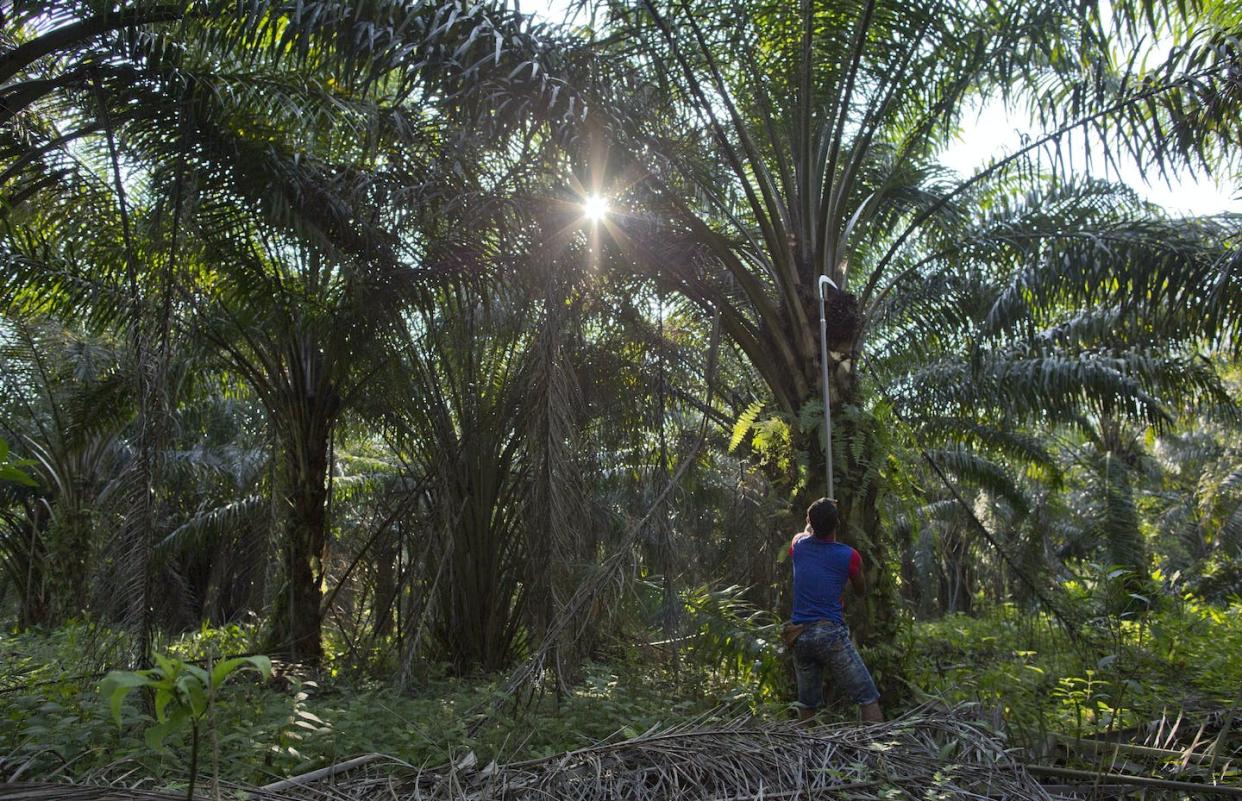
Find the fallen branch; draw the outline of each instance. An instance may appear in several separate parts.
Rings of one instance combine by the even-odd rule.
[[[1053,738],[1063,747],[1069,751],[1081,753],[1086,752],[1097,755],[1144,757],[1152,759],[1175,760],[1186,760],[1198,763],[1212,763],[1218,760],[1212,755],[1204,753],[1194,753],[1189,750],[1176,750],[1132,744],[1077,738],[1053,734]]]
[[[277,793],[329,778],[381,760],[393,761],[393,757],[383,754],[374,753],[361,756],[355,758],[259,787],[255,792],[259,794],[266,793]]]
[[[1122,774],[1098,772],[1066,768],[1027,764],[1025,769],[1033,775],[1069,779],[1077,779],[1084,783],[1102,783],[1161,788],[1242,798],[1242,787],[1236,786],[1213,785]]]

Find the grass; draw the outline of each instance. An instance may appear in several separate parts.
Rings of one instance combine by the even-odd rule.
[[[903,633],[906,656],[905,679],[917,699],[938,699],[947,704],[974,702],[989,710],[999,710],[1020,744],[1034,747],[1050,732],[1078,737],[1093,736],[1156,720],[1170,710],[1218,708],[1233,705],[1242,675],[1242,600],[1222,608],[1185,597],[1165,600],[1156,611],[1129,619],[1112,616],[1095,617],[1085,626],[1077,643],[1049,617],[1007,606],[975,618],[959,615],[914,625]]]
[[[702,715],[724,720],[748,712],[767,719],[786,718],[790,691],[787,666],[772,646],[772,620],[709,597],[699,604],[712,613],[697,616],[699,637],[676,657],[617,643],[607,664],[590,664],[566,694],[545,693],[519,710],[509,702],[475,731],[504,677],[449,677],[429,667],[414,690],[401,693],[386,683],[358,679],[329,666],[318,682],[244,680],[226,688],[213,718],[219,756],[205,757],[204,777],[218,764],[221,779],[259,785],[362,753],[383,752],[415,765],[438,765],[473,752],[480,763],[544,757],[611,738],[623,739]],[[1047,617],[1006,605],[975,617],[955,616],[906,626],[896,644],[908,697],[885,704],[890,714],[931,699],[950,705],[971,701],[1002,714],[1017,744],[1037,748],[1050,732],[1082,737],[1157,719],[1167,709],[1229,706],[1242,678],[1242,600],[1216,607],[1187,597],[1162,599],[1156,611],[1126,619],[1104,613],[1093,615],[1089,596],[1079,601],[1089,621],[1077,643]],[[26,777],[80,777],[93,772],[130,770],[168,787],[185,781],[189,742],[175,738],[157,752],[147,746],[141,733],[151,720],[134,700],[126,703],[123,726],[117,727],[97,689],[105,669],[121,662],[120,638],[106,629],[77,624],[42,633],[0,635],[0,778],[22,768]],[[183,659],[248,652],[255,632],[237,626],[197,632],[162,644],[162,650]],[[848,720],[854,711],[843,700],[829,711],[828,719]]]
[[[415,765],[439,765],[472,750],[479,760],[539,758],[613,737],[625,738],[713,710],[725,699],[708,693],[678,694],[673,678],[624,665],[588,665],[581,680],[559,698],[548,692],[519,709],[507,702],[471,737],[471,729],[492,706],[501,677],[427,678],[412,692],[401,692],[383,683],[328,676],[315,683],[288,678],[268,684],[242,678],[225,688],[214,715],[222,780],[260,784],[367,752],[383,752]],[[52,632],[0,635],[0,727],[0,777],[24,765],[27,776],[80,776],[109,767],[117,771],[135,767],[161,784],[175,783],[185,775],[189,749],[188,738],[173,738],[161,751],[151,751],[141,733],[152,721],[135,700],[126,700],[123,726],[118,729],[97,686],[112,653],[74,659],[86,641],[98,644],[100,633],[80,624]],[[228,632],[207,630],[169,645],[170,654],[192,659],[212,645],[235,642]]]

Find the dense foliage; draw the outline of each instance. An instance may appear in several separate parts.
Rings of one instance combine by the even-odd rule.
[[[312,679],[288,671],[273,684],[238,679],[219,696],[208,730],[215,733],[215,756],[203,756],[203,775],[217,774],[222,781],[262,784],[362,753],[385,753],[414,765],[439,765],[473,753],[480,763],[540,757],[610,739],[622,739],[687,719],[729,721],[742,714],[784,715],[790,679],[774,655],[772,626],[728,593],[712,599],[690,594],[691,627],[702,636],[686,648],[633,651],[627,638],[611,639],[600,655],[609,661],[587,663],[579,681],[559,698],[548,695],[521,709],[508,706],[485,727],[474,729],[502,689],[492,680],[446,676],[444,664],[427,668],[412,693],[336,670]],[[1242,645],[1242,606],[1212,607],[1190,596],[1166,598],[1156,613],[1121,622],[1099,609],[1092,642],[1071,642],[1053,619],[1002,606],[981,616],[950,615],[904,629],[901,641],[903,676],[913,692],[909,703],[976,704],[985,718],[1007,721],[1014,744],[1043,750],[1051,734],[1079,738],[1122,730],[1135,724],[1229,704],[1242,679],[1236,654]],[[191,740],[184,730],[153,749],[143,737],[153,721],[140,705],[126,701],[122,727],[114,721],[107,693],[99,693],[100,669],[123,653],[117,633],[74,624],[49,635],[7,635],[0,643],[0,659],[8,678],[0,688],[4,769],[73,777],[118,775],[135,767],[165,782],[184,783]],[[258,639],[255,630],[234,626],[193,632],[167,645],[170,656],[205,663],[215,653],[245,651]],[[831,699],[832,715],[846,720],[854,715],[847,698]],[[1094,604],[1086,595],[1078,604],[1088,613]]]
[[[130,758],[162,782],[184,781],[188,747],[197,773],[253,784],[369,750],[420,764],[541,754],[699,714],[785,716],[791,681],[774,630],[788,608],[785,548],[811,498],[835,493],[872,590],[848,612],[890,710],[971,701],[1006,720],[1016,741],[1039,752],[1049,732],[1077,737],[1155,720],[1172,707],[1224,709],[1242,682],[1242,422],[1242,216],[1178,217],[1081,161],[1133,162],[1153,178],[1196,174],[1242,188],[1242,17],[1235,4],[936,0],[588,2],[564,25],[504,3],[181,0],[12,4],[0,33],[0,349],[0,775],[123,773]],[[1037,132],[963,177],[939,162],[978,106],[991,101],[1031,121]],[[275,680],[210,678],[220,659],[274,656]],[[818,290],[828,309],[821,357]],[[119,727],[108,704],[127,689]]]

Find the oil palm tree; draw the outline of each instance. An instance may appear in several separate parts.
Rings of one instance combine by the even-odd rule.
[[[19,452],[28,455],[33,486],[6,483],[0,491],[0,560],[18,597],[19,621],[22,626],[55,625],[91,609],[111,618],[110,592],[100,590],[98,565],[116,559],[123,542],[113,534],[125,510],[122,501],[134,455],[131,445],[133,405],[124,355],[104,341],[80,335],[54,323],[7,320],[0,350],[0,426]]]
[[[273,641],[294,657],[315,660],[319,654],[319,599],[327,543],[325,483],[332,432],[343,410],[358,394],[399,319],[413,281],[471,267],[461,248],[430,251],[418,217],[474,197],[464,191],[482,149],[531,115],[541,119],[574,119],[582,114],[549,76],[548,62],[558,57],[538,26],[501,6],[394,2],[282,4],[177,3],[158,5],[139,2],[115,12],[69,2],[15,16],[0,66],[0,120],[6,185],[4,298],[7,305],[130,330],[147,436],[154,441],[172,403],[164,376],[172,336],[205,336],[210,347],[255,388],[284,447],[286,604],[274,622]],[[136,525],[136,536],[149,537],[150,525]]]
[[[1231,407],[1215,408],[1204,406],[1183,409],[1177,426],[1148,444],[1148,453],[1160,470],[1159,481],[1148,483],[1144,505],[1154,546],[1166,576],[1202,576],[1196,587],[1204,596],[1222,598],[1237,592],[1239,568],[1242,563],[1242,450],[1238,446],[1236,415]],[[1230,388],[1237,396],[1236,368],[1231,377]]]
[[[809,3],[612,4],[609,34],[598,48],[614,55],[607,98],[595,106],[611,138],[617,193],[639,211],[617,219],[613,236],[628,265],[720,314],[725,330],[763,378],[773,411],[788,421],[812,468],[789,482],[818,496],[822,448],[808,447],[818,428],[817,279],[827,275],[837,288],[828,299],[831,393],[841,427],[834,454],[846,519],[873,564],[885,562],[875,483],[883,468],[875,416],[863,407],[890,404],[931,444],[979,443],[1022,450],[1004,431],[1016,421],[1070,415],[1086,402],[1158,418],[1161,392],[1176,389],[1188,352],[1161,354],[1166,346],[1228,340],[1238,321],[1237,252],[1226,244],[1233,222],[1195,224],[1165,219],[1121,188],[1065,178],[1056,161],[1075,125],[1101,130],[1145,159],[1219,167],[1237,130],[1236,117],[1215,115],[1237,102],[1227,77],[1238,61],[1226,15],[1180,46],[1162,67],[1144,72],[1109,49],[1154,27],[1177,26],[1181,9],[1162,9],[1147,22],[1142,7],[1115,6],[1109,23],[1094,5],[864,1],[830,6]],[[995,94],[1029,103],[1049,123],[1051,132],[963,179],[935,161],[975,99]],[[1164,133],[1186,104],[1214,120],[1212,137],[1167,138]],[[1206,387],[1212,378],[1191,368],[1183,383]],[[1116,336],[1105,344],[1097,335],[1110,325]],[[1078,332],[1090,330],[1093,344],[1079,344]],[[1074,320],[1071,307],[1091,309]]]

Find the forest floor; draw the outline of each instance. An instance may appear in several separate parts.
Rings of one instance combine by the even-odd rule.
[[[566,692],[539,694],[519,706],[497,696],[504,676],[452,677],[430,666],[405,692],[376,677],[384,671],[335,661],[312,681],[289,672],[279,681],[240,679],[224,689],[205,724],[198,773],[202,793],[217,776],[223,787],[254,788],[342,763],[363,753],[388,755],[351,779],[355,791],[376,780],[403,787],[403,797],[471,797],[507,775],[513,788],[541,788],[558,798],[598,798],[583,787],[664,788],[651,798],[701,785],[705,798],[771,797],[814,781],[835,783],[835,798],[966,798],[980,782],[1014,782],[1011,797],[1042,797],[1019,761],[1063,772],[1036,777],[1062,794],[1085,785],[1065,768],[1113,776],[1095,787],[1136,788],[1118,783],[1127,775],[1226,786],[1242,795],[1242,743],[1238,694],[1242,686],[1242,603],[1216,607],[1185,598],[1131,621],[1100,614],[1072,639],[1051,619],[1006,607],[909,625],[896,643],[864,655],[875,664],[898,665],[880,683],[900,689],[886,702],[889,713],[907,716],[876,730],[848,724],[853,710],[837,697],[812,731],[790,725],[788,669],[766,626],[704,627],[676,651],[606,646]],[[104,671],[118,661],[118,639],[106,629],[73,624],[49,632],[0,635],[0,781],[119,782],[184,793],[191,761],[189,736],[172,737],[155,749],[144,736],[153,722],[132,699],[125,702],[119,726],[98,687]],[[164,645],[169,654],[186,660],[247,651],[254,632],[234,627],[206,630]],[[1195,798],[1197,791],[1150,787],[1146,797]],[[811,753],[836,757],[818,766],[806,763]],[[733,785],[712,784],[706,776],[733,776]]]

